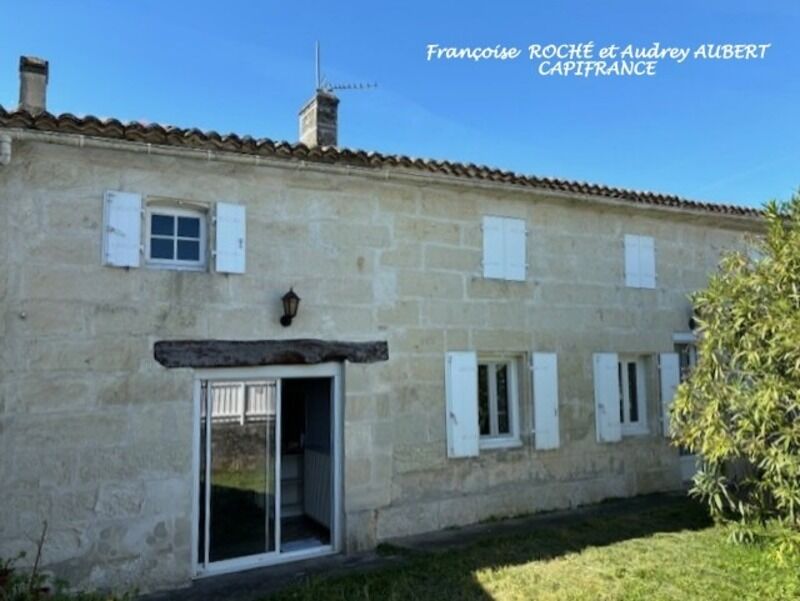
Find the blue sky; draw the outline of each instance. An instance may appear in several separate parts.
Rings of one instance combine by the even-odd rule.
[[[323,71],[332,82],[378,81],[376,90],[340,93],[340,145],[350,147],[491,165],[526,173],[677,194],[694,199],[757,205],[771,198],[787,198],[800,184],[800,35],[800,5],[796,2],[678,1],[444,2],[318,2],[111,0],[6,2],[0,27],[0,105],[14,107],[18,99],[18,56],[29,53],[51,60],[48,110],[147,121],[295,141],[297,137],[297,111],[314,90],[314,40],[322,42]],[[702,43],[772,43],[765,60],[745,62],[694,62],[659,65],[654,78],[541,78],[530,62],[425,62],[426,44],[482,46],[588,42],[692,47]]]

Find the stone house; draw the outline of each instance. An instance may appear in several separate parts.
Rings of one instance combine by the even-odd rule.
[[[675,386],[694,358],[688,294],[704,286],[722,251],[738,247],[761,226],[758,210],[689,201],[671,196],[514,174],[480,166],[355,151],[336,147],[336,97],[321,89],[301,111],[301,144],[46,112],[47,62],[22,58],[20,108],[0,112],[0,556],[30,549],[46,519],[45,565],[79,585],[167,588],[223,572],[372,547],[382,540],[507,516],[679,488],[692,463],[668,443],[666,412]]]

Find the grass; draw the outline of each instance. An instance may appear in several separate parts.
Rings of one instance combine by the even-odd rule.
[[[269,599],[273,601],[313,601],[466,600],[497,601],[516,600],[569,601],[641,600],[764,601],[800,600],[800,564],[776,565],[765,547],[739,546],[729,543],[724,529],[712,525],[703,509],[690,500],[680,499],[624,514],[560,519],[523,528],[507,534],[477,540],[458,549],[404,552],[396,567],[334,577],[314,577]],[[391,552],[392,548],[384,546],[381,553]]]

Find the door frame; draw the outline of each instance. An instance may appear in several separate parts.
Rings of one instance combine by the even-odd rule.
[[[199,578],[329,555],[342,550],[344,520],[343,503],[343,408],[344,374],[343,363],[329,362],[311,365],[281,365],[235,368],[206,368],[193,370],[192,457],[192,518],[191,569],[193,578]],[[199,551],[200,433],[201,383],[206,380],[256,380],[273,379],[278,380],[278,404],[281,398],[281,380],[288,379],[323,378],[332,378],[332,434],[333,498],[331,543],[314,549],[281,553],[279,548],[280,542],[280,515],[278,509],[276,523],[278,537],[275,551],[263,554],[223,560],[206,565],[200,560]],[[280,508],[280,459],[276,463],[276,506]],[[280,422],[279,417],[276,426],[276,444],[279,451],[280,435]],[[281,415],[279,407],[275,416]]]

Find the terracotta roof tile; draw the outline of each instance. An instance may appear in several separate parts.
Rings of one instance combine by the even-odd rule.
[[[759,217],[763,213],[758,209],[741,206],[693,201],[670,195],[624,189],[589,183],[525,175],[480,165],[437,160],[428,160],[400,155],[392,155],[344,148],[324,147],[310,148],[301,143],[276,142],[267,138],[258,139],[234,134],[220,134],[214,131],[205,132],[195,128],[189,129],[138,122],[124,123],[116,119],[102,119],[92,116],[80,117],[67,113],[56,116],[46,112],[34,116],[24,110],[8,111],[0,105],[0,127],[82,135],[170,146],[223,151],[262,156],[350,165],[369,168],[403,168],[477,180],[491,181],[546,190],[623,200],[639,204],[654,205],[734,216]]]

